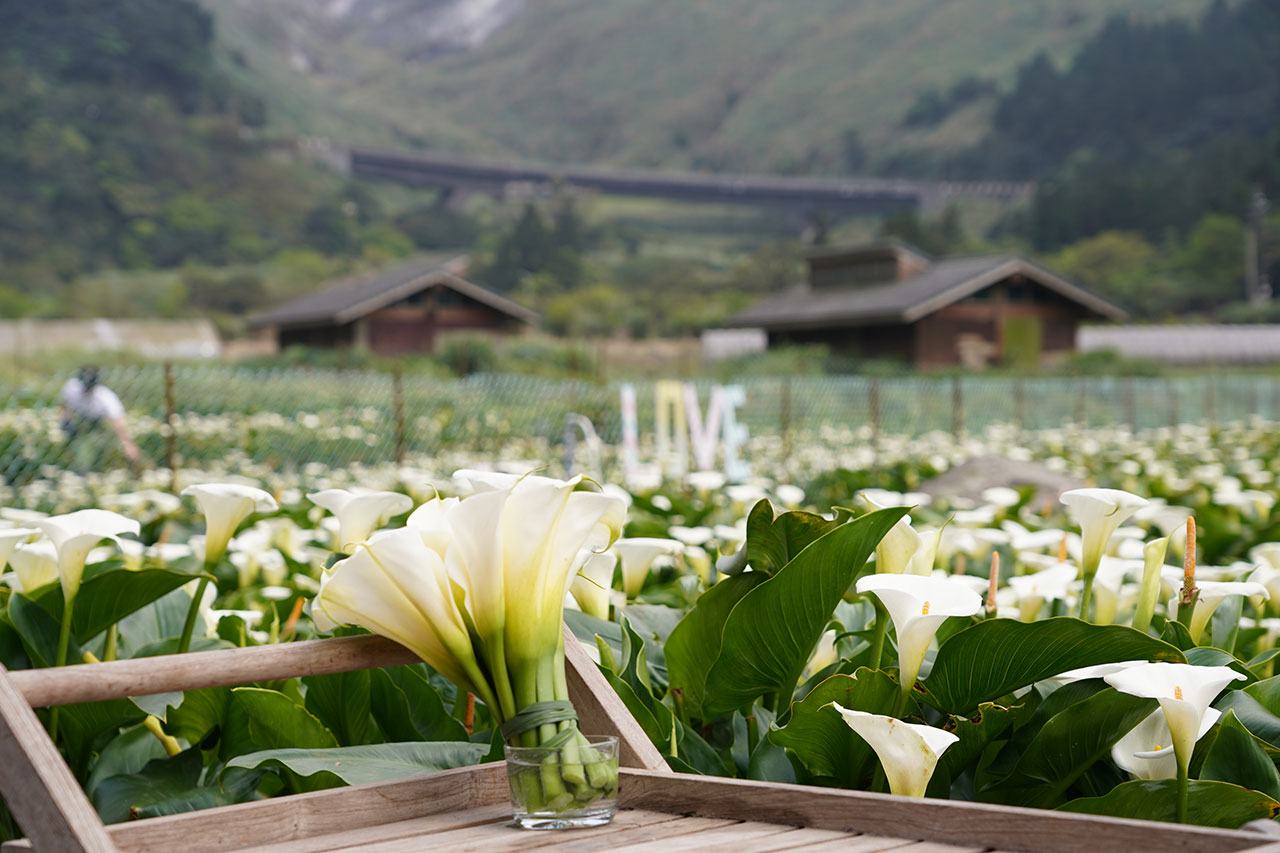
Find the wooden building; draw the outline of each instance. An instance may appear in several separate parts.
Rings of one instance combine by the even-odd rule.
[[[809,281],[765,300],[730,319],[729,327],[765,329],[770,345],[820,343],[840,352],[868,358],[902,360],[923,368],[961,364],[975,368],[991,363],[1036,364],[1042,359],[1074,350],[1078,325],[1085,320],[1123,320],[1123,310],[1036,264],[1014,255],[1000,255],[934,260],[917,249],[894,241],[858,247],[824,250],[808,256]]]
[[[538,320],[538,314],[460,276],[465,260],[444,261],[438,258],[420,258],[390,269],[344,279],[252,318],[250,326],[274,334],[278,346],[342,347],[365,348],[383,356],[432,351],[444,336],[472,331],[503,336],[522,332]]]

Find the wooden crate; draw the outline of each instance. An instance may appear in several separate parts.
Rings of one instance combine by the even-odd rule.
[[[31,708],[403,664],[416,660],[407,650],[378,637],[355,637],[9,673],[0,666],[0,792],[29,838],[4,844],[4,851],[144,851],[157,853],[250,850],[284,853],[331,851],[512,850],[543,848],[550,850],[799,850],[928,853],[995,850],[1118,851],[1137,850],[1280,853],[1280,845],[1261,834],[941,800],[916,800],[872,793],[673,774],[571,633],[566,633],[566,660],[571,692],[585,732],[621,737],[620,812],[612,825],[590,829],[542,833],[513,827],[504,765],[491,763],[393,781],[346,787],[104,827]]]

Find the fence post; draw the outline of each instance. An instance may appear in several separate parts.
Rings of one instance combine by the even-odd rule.
[[[1204,395],[1204,412],[1207,424],[1211,429],[1216,419],[1216,405],[1215,384],[1213,376],[1206,376],[1204,383],[1205,392]]]
[[[1132,431],[1136,432],[1137,428],[1136,405],[1134,383],[1134,377],[1130,375],[1125,377],[1124,392],[1125,418]]]
[[[964,430],[964,422],[962,378],[958,373],[952,378],[952,430],[955,437],[960,438]]]
[[[1086,407],[1087,397],[1087,379],[1082,377],[1078,383],[1076,405],[1074,419],[1075,423],[1082,426],[1087,426],[1087,411]]]
[[[1253,376],[1247,376],[1246,379],[1247,396],[1246,401],[1247,410],[1245,413],[1246,418],[1252,416],[1260,414],[1259,408],[1259,398],[1256,380]]]
[[[785,376],[782,381],[780,407],[780,426],[783,443],[783,462],[786,470],[790,471],[792,412],[792,376]]]
[[[176,415],[175,384],[173,366],[171,362],[166,361],[163,366],[165,406],[166,440],[166,466],[170,472],[170,491],[175,494],[179,493],[178,484],[178,474],[176,460]]]
[[[881,410],[879,381],[878,377],[872,376],[869,381],[868,392],[868,403],[871,429],[872,433],[872,449],[878,449],[881,427]]]
[[[1174,427],[1178,426],[1180,419],[1177,382],[1171,379],[1167,381],[1167,394],[1169,402],[1169,425]]]
[[[1014,419],[1019,430],[1025,429],[1026,406],[1025,391],[1025,377],[1018,377],[1014,389]]]
[[[393,367],[392,378],[393,410],[395,437],[395,458],[398,465],[403,465],[405,460],[407,443],[407,437],[404,402],[402,368],[397,364]]]

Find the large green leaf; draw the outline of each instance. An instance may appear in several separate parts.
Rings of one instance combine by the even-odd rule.
[[[167,756],[163,746],[150,730],[140,724],[126,729],[103,748],[84,786],[91,798],[98,784],[109,777],[139,773],[150,761],[163,759]]]
[[[199,576],[167,568],[149,568],[135,571],[117,567],[86,577],[76,598],[72,621],[72,631],[76,638],[84,642],[102,632],[110,625],[139,610]],[[60,586],[52,586],[42,589],[36,601],[59,621],[63,610],[63,598]]]
[[[1280,776],[1273,761],[1259,739],[1245,728],[1234,712],[1228,711],[1219,722],[1217,736],[1201,767],[1199,778],[1233,783],[1262,792],[1276,799],[1280,799]]]
[[[311,748],[338,747],[334,736],[316,717],[283,693],[278,691],[254,687],[240,687],[231,690],[232,702],[244,710],[247,715],[250,737],[260,748],[275,749],[290,747]]]
[[[231,689],[227,687],[216,687],[184,691],[182,704],[166,714],[166,729],[173,736],[184,739],[193,745],[202,741],[216,727],[222,726],[227,715],[231,697]]]
[[[332,732],[341,744],[348,746],[375,743],[383,740],[371,714],[371,699],[370,673],[367,669],[351,672],[304,677],[302,681],[306,689],[305,707]]]
[[[14,593],[10,599],[7,614],[31,662],[38,667],[49,667],[55,664],[60,628],[58,621],[43,608],[23,595]],[[75,638],[70,637],[66,662],[73,664],[81,663],[83,652]]]
[[[1251,821],[1273,819],[1280,811],[1280,803],[1265,794],[1224,782],[1192,780],[1189,785],[1188,823],[1234,829]],[[1117,786],[1104,796],[1078,799],[1061,806],[1058,810],[1121,817],[1174,822],[1176,818],[1176,779],[1134,780]]]
[[[1105,663],[1138,659],[1158,661],[1186,662],[1182,653],[1172,646],[1126,626],[1096,626],[1074,618],[1058,617],[1027,623],[1005,618],[984,621],[958,632],[940,647],[930,674],[923,684],[936,707],[953,714],[970,714],[982,702],[995,701],[1014,690],[1069,670]]]
[[[1158,706],[1155,700],[1122,693],[1108,687],[1068,707],[1048,719],[1027,746],[1022,748],[1013,772],[994,787],[984,792],[983,799],[1014,805],[1049,807],[1060,804],[1073,783],[1094,763],[1107,755],[1116,741],[1144,719]]]
[[[181,635],[191,598],[184,590],[176,589],[119,621],[119,657],[134,657],[139,649]],[[205,627],[201,624],[197,633],[203,635]]]
[[[449,714],[440,695],[431,684],[422,664],[370,670],[371,710],[386,739],[392,741],[467,741],[467,732],[462,723]]]
[[[299,749],[291,748],[267,750],[237,757],[228,763],[227,768],[259,768],[282,767],[301,777],[309,777],[318,774],[333,775],[346,784],[358,784],[402,778],[419,774],[475,764],[481,761],[489,750],[489,743],[449,742],[406,742],[319,749]]]
[[[852,675],[837,674],[819,684],[800,702],[795,705],[787,725],[769,732],[769,740],[792,753],[811,774],[833,780],[844,787],[865,788],[877,764],[875,754],[869,745],[846,724],[837,710],[826,706],[833,702],[848,709],[888,715],[892,713],[900,691],[896,682],[883,672],[862,668]]]
[[[875,511],[838,527],[813,542],[770,579],[750,590],[730,612],[724,626],[719,653],[708,674],[705,685],[704,712],[714,716],[747,706],[767,692],[790,696],[835,608],[882,537],[908,511],[899,507]]]
[[[764,573],[748,572],[721,580],[700,596],[695,606],[674,628],[665,647],[670,689],[685,719],[700,719],[704,717],[703,700],[706,677],[720,652],[725,623],[732,610],[752,589],[770,579]]]
[[[953,718],[951,730],[960,739],[945,751],[939,761],[935,775],[940,774],[948,779],[954,779],[977,761],[988,747],[1002,738],[1023,712],[1023,707],[1006,707],[990,703],[980,705],[977,714],[970,718]]]
[[[818,514],[799,511],[785,512],[775,518],[773,509],[768,500],[762,499],[753,508],[748,516],[745,548],[747,560],[753,570],[773,575],[813,542],[837,526],[838,522],[829,520]]]
[[[166,757],[153,760],[136,773],[112,776],[103,780],[94,790],[92,800],[104,822],[113,823],[126,820],[175,814],[237,803],[252,798],[262,775],[261,771],[236,770],[232,773],[224,773],[218,785],[203,785],[199,782],[203,768],[201,749],[191,748],[171,758]]]

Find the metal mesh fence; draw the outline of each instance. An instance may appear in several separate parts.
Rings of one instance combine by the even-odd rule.
[[[102,379],[123,401],[130,430],[147,465],[199,467],[234,456],[279,470],[296,470],[309,463],[336,466],[383,463],[425,457],[453,448],[496,453],[521,440],[540,440],[545,448],[560,442],[568,413],[585,414],[605,443],[616,444],[621,436],[619,385],[507,375],[479,375],[456,381],[381,372],[296,369],[261,370],[219,365],[163,367],[158,365],[104,369]],[[1253,415],[1280,420],[1280,375],[1214,374],[1171,378],[1128,377],[1044,378],[914,376],[892,377],[843,376],[742,378],[746,401],[736,414],[753,435],[791,436],[829,426],[873,429],[886,434],[919,435],[931,431],[978,432],[993,424],[1014,423],[1028,429],[1075,425],[1130,424],[1136,429],[1188,422],[1227,422]],[[0,476],[9,485],[84,467],[101,470],[126,464],[118,443],[106,432],[88,450],[60,428],[59,399],[66,374],[0,379]],[[641,432],[653,428],[654,382],[634,384]],[[704,407],[712,382],[696,382]]]

